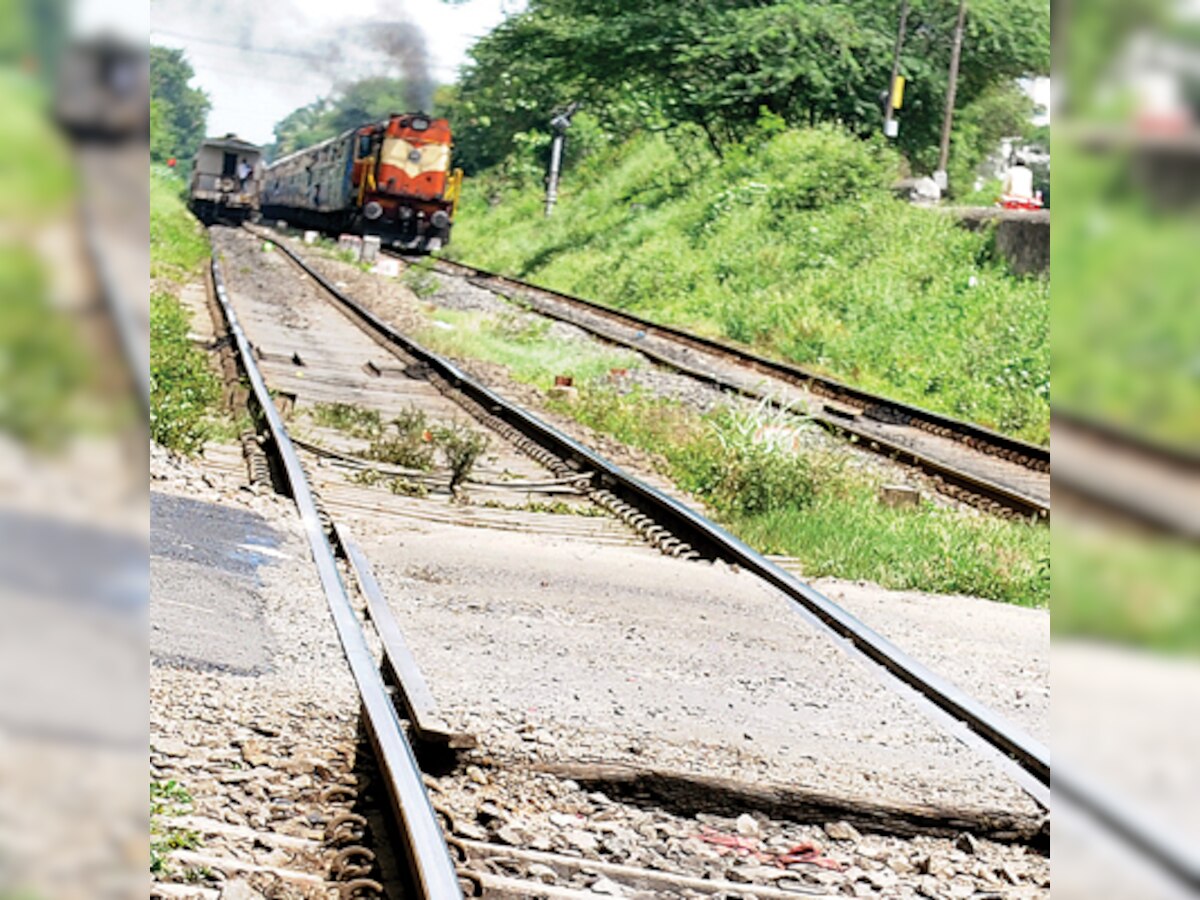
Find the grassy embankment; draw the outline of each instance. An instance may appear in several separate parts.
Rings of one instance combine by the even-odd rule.
[[[542,218],[540,185],[515,185],[489,175],[469,181],[449,252],[452,256],[657,319],[743,343],[883,393],[1041,443],[1048,435],[1049,367],[1047,278],[1018,278],[990,256],[990,235],[967,232],[945,216],[895,200],[888,189],[898,167],[890,151],[823,128],[765,136],[750,149],[733,147],[720,162],[697,141],[673,143],[662,135],[642,135],[598,153],[564,176],[561,203],[550,221]]]
[[[205,231],[187,210],[181,195],[182,182],[174,175],[152,170],[150,185],[150,236],[152,289],[150,319],[151,406],[151,438],[160,445],[185,453],[195,452],[215,433],[218,402],[220,395],[219,383],[204,353],[189,341],[190,316],[178,299],[179,287],[199,277],[211,251]]]

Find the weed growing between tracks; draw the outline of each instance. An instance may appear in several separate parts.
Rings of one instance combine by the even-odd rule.
[[[828,127],[756,136],[717,162],[699,139],[643,135],[589,158],[565,178],[556,215],[547,221],[540,213],[541,190],[494,176],[479,177],[467,190],[449,256],[673,324],[736,341],[882,393],[1041,443],[1049,436],[1048,278],[1017,278],[989,254],[989,235],[959,228],[951,216],[896,201],[888,188],[896,173],[894,159],[875,145]]]
[[[171,874],[169,858],[172,851],[180,849],[197,849],[200,845],[199,835],[194,831],[166,826],[161,819],[186,815],[192,811],[192,798],[186,789],[173,780],[150,782],[150,870],[153,875],[161,877]]]

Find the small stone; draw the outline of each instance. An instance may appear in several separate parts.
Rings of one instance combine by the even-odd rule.
[[[226,881],[219,895],[219,900],[260,900],[263,895],[256,891],[245,881],[241,879]]]
[[[593,852],[597,849],[598,843],[595,837],[587,832],[579,830],[568,831],[564,836],[569,845],[583,852]]]
[[[472,765],[467,767],[466,774],[469,780],[474,783],[480,785],[488,785],[488,779],[486,775],[480,767]]]
[[[152,742],[152,748],[157,752],[163,755],[176,758],[181,758],[187,756],[188,752],[188,747],[182,740],[175,738],[155,738]]]
[[[590,887],[591,891],[594,893],[612,896],[624,896],[621,887],[611,880],[604,877],[599,877]]]
[[[261,741],[253,739],[248,739],[243,742],[241,749],[242,757],[249,766],[256,767],[265,765],[271,760],[271,756],[267,752],[266,745]]]
[[[824,830],[827,836],[833,840],[857,842],[861,840],[861,835],[854,826],[844,821],[839,821],[824,824]]]
[[[552,868],[546,865],[539,863],[533,863],[528,866],[527,873],[528,877],[533,880],[548,884],[554,883],[557,879],[557,872]]]
[[[955,843],[955,847],[962,852],[972,855],[977,854],[979,847],[978,842],[974,836],[964,831],[957,839]]]
[[[580,817],[574,815],[555,812],[549,815],[549,821],[558,828],[568,828],[577,827],[580,823]]]
[[[521,846],[526,842],[524,837],[519,830],[511,826],[504,826],[495,831],[495,837],[498,842],[511,846]]]
[[[755,818],[749,814],[741,814],[736,821],[736,829],[739,835],[751,837],[756,836],[760,833],[760,828],[759,824]]]

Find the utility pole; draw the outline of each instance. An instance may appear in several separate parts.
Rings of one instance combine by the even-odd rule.
[[[885,104],[884,123],[884,134],[888,137],[895,137],[898,132],[898,128],[894,118],[895,107],[894,102],[897,79],[899,75],[900,63],[900,56],[906,32],[906,25],[909,8],[909,0],[902,0],[900,14],[898,30],[894,51],[893,62]]]
[[[942,190],[946,190],[948,183],[947,168],[952,121],[956,94],[956,86],[960,62],[963,33],[967,4],[967,0],[960,0],[954,35],[950,65],[949,78],[941,139],[938,168],[934,175],[934,179]]]
[[[560,174],[563,150],[566,132],[571,123],[571,118],[581,105],[577,102],[569,105],[565,111],[552,119],[551,125],[555,132],[551,150],[550,168],[547,183],[547,189],[545,205],[545,216],[550,217],[557,200],[558,185]]]

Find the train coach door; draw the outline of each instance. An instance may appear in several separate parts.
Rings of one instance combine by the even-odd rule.
[[[231,178],[236,176],[237,153],[226,151],[223,153],[222,172],[222,177]]]
[[[375,162],[374,153],[374,142],[371,130],[363,130],[355,137],[354,160],[352,174],[352,185],[356,190],[358,206],[362,204],[367,192],[375,190],[374,167]]]

